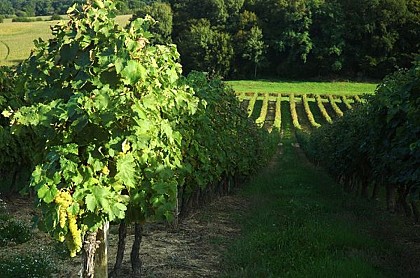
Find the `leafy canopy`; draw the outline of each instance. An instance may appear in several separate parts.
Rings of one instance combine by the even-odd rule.
[[[146,31],[150,23],[149,19],[135,19],[124,30],[115,23],[116,10],[115,3],[110,0],[95,0],[83,5],[75,5],[68,10],[69,21],[52,27],[54,37],[46,42],[38,39],[35,51],[21,66],[18,89],[24,92],[29,105],[15,111],[12,120],[15,125],[31,126],[46,143],[46,154],[33,172],[31,185],[36,190],[40,205],[43,209],[43,227],[59,240],[66,240],[73,255],[80,249],[82,236],[87,230],[95,231],[106,221],[124,218],[128,215],[136,221],[142,221],[151,218],[170,219],[176,203],[177,182],[174,170],[181,167],[181,149],[182,137],[179,128],[184,119],[195,113],[198,101],[189,87],[178,82],[181,71],[178,54],[175,46],[149,45],[150,34]]]

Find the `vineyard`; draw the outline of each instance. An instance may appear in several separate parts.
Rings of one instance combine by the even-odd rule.
[[[158,45],[150,43],[151,34],[147,28],[154,20],[146,17],[134,20],[124,29],[115,22],[116,4],[111,0],[96,1],[74,6],[68,11],[69,21],[59,23],[52,28],[53,39],[35,41],[35,50],[16,68],[0,68],[0,87],[2,94],[0,100],[0,150],[7,155],[0,158],[0,173],[4,180],[1,187],[8,195],[22,191],[36,197],[39,210],[37,227],[59,242],[65,243],[69,257],[75,257],[82,252],[83,277],[107,277],[107,236],[110,224],[119,224],[117,254],[111,276],[119,276],[124,255],[128,228],[133,225],[135,239],[132,245],[130,258],[133,276],[140,276],[142,264],[139,254],[145,223],[166,223],[176,228],[179,220],[195,208],[218,196],[225,195],[268,161],[277,144],[278,136],[272,136],[248,119],[233,91],[218,79],[210,78],[203,73],[193,72],[183,77],[176,45]],[[0,241],[17,242],[14,222],[0,223]],[[0,268],[3,277],[44,277],[49,275],[18,274],[8,262]],[[8,259],[8,254],[0,254],[0,262]],[[45,267],[31,267],[32,272]],[[18,181],[25,174],[27,179]]]
[[[377,86],[350,82],[276,82],[286,86],[281,90],[261,90],[257,86],[242,91],[211,74],[183,68],[176,44],[161,44],[154,42],[152,28],[157,22],[148,16],[132,19],[124,28],[116,22],[117,2],[110,0],[89,0],[84,4],[76,4],[68,10],[68,22],[60,22],[51,28],[51,40],[38,39],[30,56],[15,67],[0,67],[0,186],[0,277],[73,277],[77,271],[81,277],[139,277],[150,270],[150,277],[214,277],[220,270],[228,277],[342,277],[382,277],[391,268],[415,265],[407,277],[420,277],[415,247],[409,261],[395,263],[395,258],[402,257],[394,250],[384,255],[381,242],[375,239],[367,241],[364,221],[376,229],[378,217],[386,225],[390,213],[403,214],[416,223],[420,223],[420,114],[418,93],[420,89],[420,56],[411,69],[396,71]],[[256,243],[249,251],[223,250],[228,238],[250,233],[250,239],[240,240],[239,245]],[[13,48],[0,37],[3,60],[13,59]],[[197,271],[196,258],[206,262],[205,272]],[[380,200],[387,208],[379,212],[372,203]],[[338,84],[355,86],[352,90],[340,89]],[[183,255],[170,249],[175,245],[183,249]],[[55,268],[60,253],[64,267]],[[34,216],[34,227],[28,227],[29,216]],[[28,209],[29,200],[35,200],[36,208]],[[235,266],[223,269],[229,258]],[[197,248],[210,242],[209,251]],[[218,210],[215,217],[204,206]],[[172,271],[176,266],[183,269],[174,276]],[[224,258],[219,254],[226,251],[233,253]],[[230,196],[236,189],[244,195]],[[161,253],[158,260],[146,258]],[[79,260],[76,266],[66,267],[75,262],[72,258]],[[240,211],[228,215],[238,206]],[[243,216],[240,224],[232,223]],[[129,251],[129,262],[123,262]],[[359,197],[355,203],[350,196]]]
[[[312,94],[280,93],[266,93],[249,92],[237,94],[241,104],[242,108],[246,110],[248,114],[260,127],[264,127],[270,131],[275,130],[281,130],[281,113],[290,113],[294,128],[308,130],[312,128],[317,128],[325,124],[332,124],[337,117],[342,117],[345,112],[352,109],[356,104],[363,102],[359,95],[341,96],[336,96],[329,94]]]

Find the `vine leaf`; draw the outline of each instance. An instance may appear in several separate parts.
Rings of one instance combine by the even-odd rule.
[[[129,62],[128,60],[127,66],[123,69],[121,73],[122,77],[124,77],[124,83],[128,85],[137,83],[140,80],[144,80],[146,75],[146,70],[138,61],[134,60],[130,60]]]
[[[136,184],[136,170],[135,172],[136,165],[134,157],[133,157],[132,153],[128,153],[126,154],[121,154],[118,159],[117,162],[117,172],[119,172],[115,176],[116,179],[121,181],[122,182],[129,188],[134,188]]]

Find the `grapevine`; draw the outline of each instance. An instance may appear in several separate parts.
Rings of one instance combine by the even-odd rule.
[[[331,118],[326,110],[321,98],[320,95],[315,95],[316,101],[321,113],[324,117],[327,122],[331,124],[333,122]]]
[[[246,93],[245,92],[241,92],[243,93],[239,94],[238,98],[241,103],[246,97]]]
[[[48,43],[38,39],[34,53],[20,65],[18,83],[20,88],[25,88],[29,105],[12,112],[12,123],[16,126],[30,126],[45,142],[45,153],[32,175],[31,185],[35,190],[44,213],[41,226],[57,238],[66,241],[72,256],[81,248],[81,233],[97,231],[105,222],[126,218],[127,212],[131,221],[143,221],[147,219],[172,219],[177,200],[177,176],[174,172],[181,167],[182,155],[182,124],[196,112],[199,101],[188,86],[179,82],[181,67],[178,62],[179,56],[175,46],[149,45],[147,28],[152,19],[137,19],[122,30],[115,22],[115,2],[98,0],[82,6],[75,6],[69,9],[69,22],[53,26],[53,37]],[[123,189],[130,194],[122,194]]]
[[[258,118],[256,120],[257,126],[258,124],[261,128],[266,118],[268,106],[269,97],[269,93],[266,93],[264,96],[263,102],[260,114]]]
[[[332,95],[328,95],[328,98],[331,105],[333,109],[336,113],[337,115],[341,117],[343,116],[343,112],[342,111],[338,106],[335,101]]]
[[[273,126],[280,131],[281,129],[281,103],[282,95],[280,94],[278,94],[276,102],[275,115],[274,123]]]
[[[358,95],[354,95],[355,102],[360,103],[362,103],[362,100]]]
[[[309,121],[313,127],[320,127],[321,125],[315,121],[314,117],[310,109],[308,102],[307,96],[308,95],[304,94],[302,95],[302,99],[306,115],[307,115]]]
[[[420,197],[419,173],[420,161],[420,130],[419,126],[420,112],[419,100],[420,76],[420,59],[418,58],[410,70],[399,70],[385,78],[377,88],[375,94],[361,100],[359,96],[354,96],[354,101],[360,103],[332,124],[324,126],[312,132],[308,140],[302,140],[302,145],[307,153],[311,158],[325,167],[344,187],[347,192],[356,192],[366,198],[378,199],[381,186],[386,192],[386,206],[389,211],[395,212],[397,205],[403,208],[406,216],[414,216],[415,221],[420,221],[420,212],[418,208],[418,201]],[[369,189],[373,184],[372,193],[369,195]]]
[[[289,96],[290,110],[293,123],[294,127],[298,129],[302,129],[301,128],[298,118],[297,112],[296,110],[296,106],[295,97],[293,93],[292,92]]]
[[[235,175],[248,175],[267,160],[271,146],[265,130],[260,129],[246,116],[233,92],[219,80],[208,80],[205,74],[192,73],[186,78],[182,77],[176,45],[153,45],[149,43],[151,35],[147,30],[153,20],[149,18],[133,20],[126,28],[121,28],[115,23],[116,5],[112,0],[94,0],[82,6],[76,5],[69,9],[69,22],[53,26],[53,38],[46,42],[39,39],[31,56],[22,63],[18,71],[19,89],[24,88],[28,104],[9,112],[14,128],[29,126],[38,135],[44,146],[41,158],[32,174],[31,183],[43,213],[39,226],[58,240],[65,240],[72,257],[81,249],[82,243],[94,247],[86,238],[96,237],[98,231],[109,222],[122,220],[138,225],[147,221],[172,221],[177,215],[178,204],[189,198],[193,192]]]
[[[252,97],[249,102],[247,110],[248,114],[248,117],[251,117],[255,104],[256,101],[258,97],[258,93],[254,93]]]
[[[342,96],[342,100],[345,105],[349,110],[352,109],[352,106],[349,101],[347,97],[346,96]]]

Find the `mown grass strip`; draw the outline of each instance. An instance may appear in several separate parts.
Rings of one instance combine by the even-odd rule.
[[[245,92],[277,93],[294,93],[296,96],[304,93],[321,94],[348,95],[349,96],[363,94],[372,94],[378,84],[372,83],[346,82],[324,82],[302,81],[278,80],[237,80],[233,81],[226,81],[227,84],[231,85],[234,90],[238,93]]]
[[[254,177],[241,193],[250,200],[251,205],[248,212],[237,216],[237,222],[242,224],[242,235],[228,246],[228,250],[224,256],[221,277],[387,277],[401,277],[393,266],[388,264],[387,258],[397,264],[399,255],[391,245],[371,235],[368,231],[378,228],[371,221],[378,218],[366,207],[372,205],[365,201],[348,198],[324,171],[314,168],[300,152],[298,148],[291,146],[295,139],[288,137],[283,140],[282,154],[260,174]],[[284,134],[291,134],[289,128]]]

